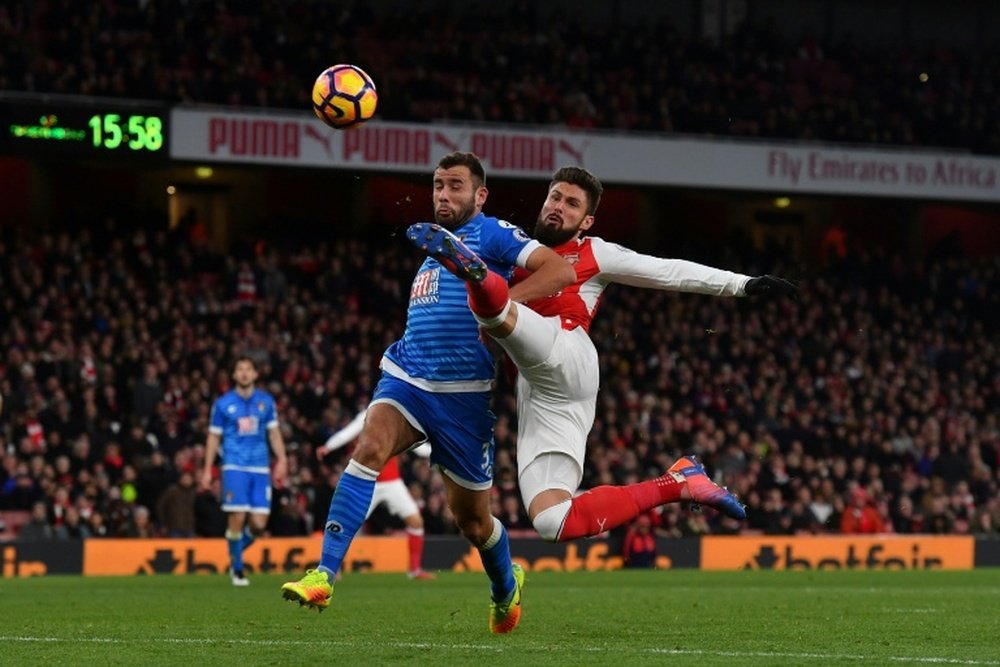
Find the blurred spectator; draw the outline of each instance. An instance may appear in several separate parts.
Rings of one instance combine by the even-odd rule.
[[[29,510],[42,494],[35,479],[31,477],[27,464],[21,461],[0,490],[0,508],[15,510]]]
[[[82,519],[79,512],[75,506],[69,506],[66,511],[63,523],[56,528],[56,537],[63,539],[82,539],[91,537],[92,532],[87,524]]]
[[[99,511],[93,511],[88,520],[88,528],[90,532],[90,536],[96,538],[114,536],[118,536],[110,530],[103,514]]]
[[[158,500],[164,492],[172,483],[176,476],[174,471],[170,466],[160,450],[154,450],[145,465],[140,468],[137,475],[133,469],[128,471],[126,478],[130,479],[134,477],[136,481],[136,494],[132,500],[148,507],[156,507]],[[157,516],[157,520],[162,521],[162,517]]]
[[[140,505],[133,508],[131,521],[124,533],[124,537],[128,537],[149,538],[158,536],[151,522],[150,511],[145,507]]]
[[[884,532],[885,528],[881,517],[869,493],[862,486],[855,486],[850,493],[851,502],[841,518],[841,532],[848,534],[870,534]]]
[[[48,539],[56,538],[56,532],[55,527],[49,522],[47,507],[45,501],[37,501],[32,507],[30,520],[21,527],[18,533],[18,539],[25,541]]]
[[[300,536],[308,534],[303,510],[299,505],[291,491],[287,487],[275,491],[274,500],[272,504],[272,511],[268,523],[268,529],[273,536]]]
[[[926,516],[925,532],[939,535],[952,533],[955,527],[955,516],[950,512],[946,497],[941,496],[933,498],[929,504],[929,509]]]
[[[974,534],[984,536],[995,536],[1000,534],[1000,501],[994,498],[976,512],[973,520],[972,531]]]
[[[160,381],[157,366],[153,363],[146,363],[143,367],[142,377],[137,380],[133,391],[132,406],[133,414],[144,423],[149,418],[164,395],[163,388]]]
[[[904,535],[919,533],[923,532],[923,523],[921,515],[917,514],[914,509],[914,505],[909,496],[904,495],[899,498],[895,512],[892,516],[892,524],[893,532]]]
[[[195,529],[198,536],[207,537],[220,537],[224,536],[228,520],[227,515],[221,508],[221,482],[220,478],[215,478],[207,491],[198,494],[195,501]]]
[[[639,516],[629,528],[624,537],[622,551],[624,566],[630,568],[650,568],[655,567],[657,553],[655,537],[652,532],[652,522],[648,513]]]
[[[514,494],[502,496],[501,503],[501,511],[498,516],[508,529],[512,531],[530,531],[534,529],[522,506],[520,499]]]
[[[166,489],[157,500],[157,516],[161,527],[168,537],[193,537],[195,533],[195,505],[197,492],[195,488],[193,474],[189,471],[183,471],[177,481]]]
[[[425,531],[430,534],[435,534],[439,535],[448,534],[457,534],[457,529],[444,497],[439,494],[429,496],[424,513]]]

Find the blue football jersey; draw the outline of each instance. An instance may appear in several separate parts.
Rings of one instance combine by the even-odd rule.
[[[493,357],[480,339],[479,327],[468,305],[468,296],[464,282],[450,273],[435,259],[427,257],[412,283],[404,335],[386,350],[382,364],[383,371],[429,391],[444,392],[489,391],[494,374]],[[453,232],[496,273],[509,280],[514,266],[524,267],[527,258],[540,244],[515,225],[480,213]]]
[[[245,399],[233,389],[218,398],[213,405],[211,415],[210,432],[221,436],[221,442],[223,469],[240,470],[252,472],[269,472],[269,455],[268,430],[278,426],[278,422],[275,404],[271,394],[256,388],[249,398]]]

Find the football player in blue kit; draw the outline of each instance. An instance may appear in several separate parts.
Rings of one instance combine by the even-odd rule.
[[[258,376],[256,362],[250,357],[241,356],[234,361],[233,378],[236,386],[218,398],[212,407],[201,488],[208,489],[212,480],[212,469],[221,442],[223,510],[229,515],[226,535],[231,561],[230,575],[234,586],[245,586],[249,584],[244,572],[243,553],[265,529],[271,506],[271,472],[268,442],[275,455],[273,478],[276,485],[284,483],[287,467],[285,450],[274,401],[271,395],[255,386]]]
[[[329,605],[333,584],[349,545],[365,519],[378,473],[390,458],[428,439],[432,442],[431,462],[443,473],[449,507],[461,532],[478,550],[491,584],[489,627],[493,633],[511,632],[518,624],[524,573],[511,560],[506,529],[489,511],[489,490],[492,485],[495,417],[489,408],[495,368],[493,357],[480,338],[479,326],[468,307],[465,282],[432,258],[425,259],[411,286],[406,325],[403,336],[386,350],[381,362],[382,376],[376,388],[355,450],[340,480],[330,506],[319,567],[282,586],[283,597],[320,610]],[[511,290],[511,299],[524,300],[553,294],[576,279],[574,269],[553,251],[528,237],[520,228],[481,213],[488,194],[483,167],[475,154],[458,152],[442,157],[433,175],[433,201],[435,222],[453,232],[495,272],[506,280],[517,265],[533,273]]]

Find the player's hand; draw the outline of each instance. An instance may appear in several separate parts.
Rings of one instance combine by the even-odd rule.
[[[199,482],[199,491],[205,491],[209,490],[211,485],[212,479],[212,474],[211,470],[205,470],[201,476]]]
[[[797,299],[798,290],[798,286],[787,280],[776,276],[768,275],[762,275],[764,276],[754,277],[747,281],[744,287],[745,295],[750,296],[790,296]]]
[[[287,474],[287,461],[283,459],[279,459],[275,463],[272,474],[274,486],[279,489],[284,487]]]
[[[321,462],[323,461],[328,453],[325,447],[321,446],[316,448],[315,452],[317,460]]]

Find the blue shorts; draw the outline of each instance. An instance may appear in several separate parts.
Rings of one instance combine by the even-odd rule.
[[[384,372],[374,391],[371,403],[387,403],[398,409],[411,425],[425,434],[431,445],[430,461],[461,486],[473,490],[486,490],[492,486],[494,453],[493,429],[496,417],[490,408],[490,392],[448,393],[435,393],[426,391]]]
[[[222,509],[226,512],[249,512],[257,514],[269,514],[271,506],[271,494],[270,473],[250,472],[242,470],[222,469]]]

